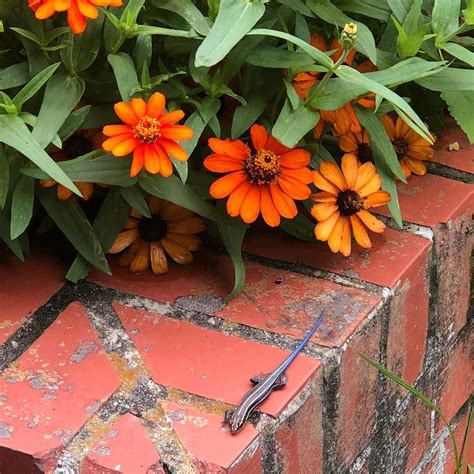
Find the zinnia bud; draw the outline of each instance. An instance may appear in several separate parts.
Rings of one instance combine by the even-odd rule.
[[[351,49],[353,46],[357,38],[357,24],[350,22],[352,23],[345,24],[344,28],[341,34],[341,42],[343,45],[345,49]]]

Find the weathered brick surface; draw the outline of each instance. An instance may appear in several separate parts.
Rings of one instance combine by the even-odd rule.
[[[439,420],[423,403],[380,375],[360,357],[360,353],[382,363],[435,400],[455,427],[458,440],[467,422],[467,400],[473,390],[472,366],[472,329],[466,318],[469,301],[470,257],[474,236],[469,231],[473,209],[472,153],[462,135],[451,128],[438,143],[439,150],[427,176],[413,177],[407,185],[400,185],[400,201],[406,225],[402,231],[389,229],[373,238],[374,246],[369,252],[355,247],[351,258],[331,254],[325,244],[300,242],[275,230],[250,232],[246,245],[248,281],[243,293],[229,304],[223,298],[233,286],[233,269],[229,258],[209,251],[200,252],[193,267],[172,267],[167,275],[157,278],[148,273],[132,275],[112,262],[113,278],[93,272],[90,281],[62,287],[62,267],[35,252],[24,266],[12,260],[0,266],[5,275],[0,297],[5,317],[0,323],[0,367],[5,368],[0,379],[0,473],[43,472],[61,474],[200,472],[249,474],[268,473],[410,472],[451,473],[453,469],[452,449]],[[248,378],[255,373],[272,371],[289,353],[325,308],[325,319],[305,351],[290,368],[288,384],[265,400],[259,422],[248,423],[235,437],[222,423],[224,411],[237,405],[250,386]],[[446,146],[458,140],[462,150],[447,153]]]
[[[120,382],[108,360],[81,306],[76,303],[69,307],[49,329],[11,366],[5,371],[0,379],[0,454],[0,472],[7,474],[18,474],[18,471],[11,467],[10,460],[22,463],[24,472],[35,471],[36,466],[46,468],[50,467],[64,446],[80,427],[94,412],[118,387]]]
[[[57,259],[51,251],[42,253],[36,252],[26,259],[24,263],[12,257],[7,260],[1,262],[0,267],[0,298],[2,310],[2,317],[0,321],[0,344],[3,344],[26,319],[32,313],[47,301],[64,283],[64,266],[58,263]]]

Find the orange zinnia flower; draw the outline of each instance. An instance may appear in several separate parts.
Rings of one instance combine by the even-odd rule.
[[[254,124],[250,130],[254,153],[240,140],[226,141],[215,138],[209,139],[209,146],[214,153],[205,158],[204,165],[208,170],[219,173],[230,173],[211,184],[210,193],[216,200],[230,196],[227,202],[227,213],[233,217],[240,215],[244,222],[251,223],[257,219],[260,213],[267,224],[273,227],[280,225],[280,216],[290,219],[295,217],[298,211],[294,200],[306,200],[312,193],[308,185],[313,179],[308,165],[310,161],[310,153],[303,149],[289,149],[281,144],[260,125]]]
[[[77,34],[81,33],[86,29],[87,19],[96,19],[99,15],[97,7],[104,7],[113,6],[115,7],[122,6],[122,0],[28,0],[28,5],[35,13],[36,18],[42,20],[46,19],[58,12],[62,12],[67,11],[68,17],[68,22],[72,31]]]
[[[313,171],[313,180],[316,187],[322,191],[311,196],[312,200],[319,202],[313,206],[311,212],[314,218],[320,222],[315,227],[315,235],[318,240],[327,241],[332,252],[339,252],[348,257],[351,252],[351,232],[356,241],[362,248],[368,248],[372,246],[366,227],[375,233],[382,233],[385,228],[385,224],[371,214],[367,209],[384,205],[390,201],[390,194],[381,190],[381,178],[376,172],[375,166],[370,162],[359,166],[356,156],[347,153],[342,159],[342,172],[338,165],[331,161],[322,161],[319,171]]]
[[[147,171],[153,174],[159,173],[165,177],[169,177],[173,172],[170,156],[179,161],[186,161],[189,157],[187,152],[175,140],[188,140],[192,138],[194,132],[191,128],[176,124],[185,116],[182,110],[165,113],[166,100],[163,94],[157,92],[152,95],[147,103],[142,98],[133,98],[130,103],[122,102],[115,103],[114,109],[117,115],[126,125],[108,125],[103,128],[103,134],[110,138],[103,143],[103,149],[118,157],[126,156],[133,152],[133,160],[130,172],[130,176],[136,176],[144,166]]]
[[[119,253],[128,248],[117,262],[121,265],[128,266],[131,272],[142,272],[148,269],[150,265],[153,273],[158,274],[166,273],[168,269],[167,254],[178,264],[190,264],[193,260],[192,251],[196,251],[200,248],[201,240],[195,234],[203,231],[205,227],[204,220],[196,216],[190,211],[175,204],[156,197],[149,197],[148,202],[151,218],[144,217],[137,210],[132,210],[130,217],[126,223],[123,230],[117,237],[109,253],[114,254]]]
[[[434,150],[428,141],[419,135],[414,131],[401,118],[397,116],[396,125],[393,121],[387,114],[382,119],[386,130],[389,137],[392,142],[402,170],[405,177],[408,178],[413,173],[417,175],[424,175],[427,171],[424,161],[433,159],[434,155]],[[432,134],[433,140],[437,138]]]
[[[62,149],[55,149],[50,153],[55,162],[60,162],[74,159],[89,153],[96,149],[100,149],[102,143],[105,138],[97,129],[89,129],[85,130],[80,130],[76,132],[64,142]],[[53,179],[39,180],[42,187],[51,187],[57,184],[57,197],[61,200],[67,200],[72,196],[72,192],[61,184],[56,183]],[[82,198],[86,201],[90,199],[93,193],[93,183],[87,182],[74,182],[76,186],[82,194]]]
[[[358,159],[360,163],[373,162],[372,152],[367,131],[363,130],[358,133],[350,132],[346,134],[340,136],[339,141],[339,148],[346,153],[354,154]]]

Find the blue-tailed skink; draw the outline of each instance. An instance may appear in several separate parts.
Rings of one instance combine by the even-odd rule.
[[[250,391],[245,394],[236,410],[229,410],[225,412],[224,423],[228,425],[232,434],[237,433],[243,426],[255,409],[270,395],[273,390],[283,387],[287,380],[286,371],[289,366],[303,349],[321,323],[323,318],[323,312],[321,312],[318,319],[304,338],[289,356],[272,372],[268,374],[263,374],[255,376],[250,379],[255,385]]]

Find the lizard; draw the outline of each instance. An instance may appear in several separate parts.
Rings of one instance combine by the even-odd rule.
[[[245,394],[236,410],[226,410],[224,418],[224,424],[228,425],[232,434],[236,434],[242,427],[259,405],[270,395],[273,390],[279,389],[286,385],[287,379],[286,370],[304,348],[321,323],[323,318],[323,312],[321,312],[317,320],[304,338],[293,351],[273,372],[266,374],[261,374],[251,377],[250,381],[254,384],[253,388]]]

